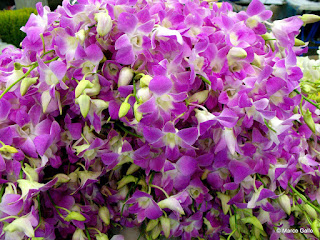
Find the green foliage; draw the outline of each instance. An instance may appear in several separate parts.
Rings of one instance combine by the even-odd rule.
[[[32,12],[33,13],[37,14],[37,13],[36,9],[30,8],[23,8],[25,9],[13,10],[4,10],[0,11],[0,37],[2,41],[7,43],[12,44],[18,47],[20,46],[20,42],[25,38],[26,34],[20,30],[21,27],[25,25],[29,18]]]

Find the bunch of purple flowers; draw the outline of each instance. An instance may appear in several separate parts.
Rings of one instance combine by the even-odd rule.
[[[304,74],[296,64],[296,56],[307,51],[306,44],[296,38],[302,25],[319,20],[315,15],[297,16],[271,23],[266,21],[273,15],[259,0],[252,0],[246,12],[233,13],[231,4],[185,0],[79,0],[75,6],[64,0],[62,5],[53,12],[37,3],[38,15],[32,14],[23,30],[27,35],[21,44],[22,49],[6,48],[0,56],[0,235],[0,239],[10,240],[29,239],[116,240],[124,238],[113,230],[123,227],[139,227],[143,238],[150,239],[177,237],[181,239],[305,239],[319,238],[320,189],[319,158],[320,109],[318,105],[300,92],[299,81]],[[301,227],[306,231],[293,231]]]

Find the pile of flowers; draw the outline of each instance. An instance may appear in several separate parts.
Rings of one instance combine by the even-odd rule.
[[[319,19],[311,15],[297,16],[269,23],[272,13],[258,0],[253,0],[246,11],[233,12],[231,4],[185,0],[79,0],[75,6],[64,0],[62,5],[53,12],[37,3],[38,15],[32,14],[23,30],[27,35],[21,44],[22,49],[6,48],[0,56],[0,170],[1,177],[0,204],[0,239],[12,240],[27,239],[82,239],[112,240],[125,239],[114,230],[124,228],[139,227],[141,239],[173,238],[186,239],[313,239],[319,237],[320,192],[319,153],[320,112],[316,103],[300,89],[300,79],[304,76],[295,57],[307,51],[306,44],[296,39],[301,26]]]

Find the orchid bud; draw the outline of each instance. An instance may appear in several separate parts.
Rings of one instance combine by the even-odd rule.
[[[75,212],[73,211],[69,213],[64,219],[66,221],[76,220],[79,221],[85,221],[86,219],[83,215],[78,212]]]
[[[168,198],[163,200],[158,203],[158,206],[162,209],[168,208],[169,209],[173,211],[177,211],[178,212],[182,215],[184,215],[185,214],[183,209],[179,202],[176,198],[172,197],[170,197]]]
[[[36,77],[34,78],[24,78],[21,83],[20,88],[21,97],[22,96],[24,96],[28,90],[30,86],[36,83],[38,78]]]
[[[96,28],[99,35],[103,37],[104,36],[108,34],[111,31],[112,27],[112,20],[109,14],[108,15],[108,11],[104,11],[106,12],[100,12],[95,14],[94,17],[94,18],[97,23],[97,28]]]
[[[87,88],[83,91],[89,96],[95,96],[99,94],[101,89],[101,87],[98,77],[95,77],[93,81],[91,82],[92,86],[91,88]]]
[[[83,117],[86,118],[89,112],[90,108],[90,100],[91,100],[89,96],[87,95],[82,95],[76,99],[76,103],[78,103],[80,107],[80,111]]]
[[[146,231],[150,231],[154,229],[158,224],[159,223],[159,219],[153,219],[149,221],[146,228]]]
[[[232,59],[243,59],[247,57],[247,53],[243,48],[237,47],[232,47],[229,51],[227,55],[227,59],[229,60],[229,58]]]
[[[216,117],[216,116],[212,114],[207,111],[204,110],[194,109],[195,113],[196,112],[195,116],[199,124],[200,123],[205,122],[210,120],[214,120]]]
[[[55,185],[55,186],[59,186],[61,184],[69,182],[71,180],[70,176],[69,178],[66,174],[58,173],[60,174],[56,174],[53,178],[55,179],[56,178],[58,179]]]
[[[289,215],[291,214],[291,205],[289,197],[285,194],[281,195],[280,195],[278,199],[280,205],[283,210]]]
[[[129,183],[134,182],[136,182],[138,179],[135,177],[131,175],[127,176],[125,176],[118,182],[118,186],[117,189],[119,189],[123,187]]]
[[[157,226],[152,229],[151,235],[152,239],[157,239],[161,232],[161,230],[158,224]]]
[[[22,65],[18,62],[15,62],[14,65],[14,69],[17,70],[21,70],[22,69]]]
[[[148,87],[142,87],[144,88],[140,88],[137,92],[137,97],[142,101],[140,102],[145,102],[150,99],[152,95]]]
[[[80,81],[77,86],[75,90],[75,98],[78,98],[83,92],[86,88],[93,88],[94,86],[95,85],[88,80],[83,79],[83,80]]]
[[[137,122],[140,122],[143,116],[143,115],[138,109],[139,105],[140,106],[136,101],[134,104],[134,110],[135,120],[136,118]]]
[[[304,46],[306,43],[303,41],[297,38],[295,38],[295,41],[294,46]]]
[[[95,235],[96,239],[97,240],[109,240],[108,236],[105,234],[102,233],[100,234]]]
[[[316,210],[314,208],[307,204],[304,204],[303,207],[305,211],[306,211],[308,215],[314,219],[317,219],[318,217]]]
[[[305,122],[312,132],[315,133],[316,131],[315,124],[313,119],[312,114],[308,108],[307,111],[302,114],[303,116],[303,118]]]
[[[163,231],[166,238],[169,238],[171,229],[170,224],[171,226],[170,219],[166,217],[161,216],[163,217],[160,217],[160,221],[162,229],[162,231]]]
[[[140,79],[140,86],[141,88],[148,87],[150,82],[153,78],[149,75],[145,75],[141,78]]]
[[[78,228],[74,233],[72,237],[72,240],[86,240],[87,238],[83,230]]]
[[[110,214],[109,209],[105,206],[101,207],[100,206],[98,214],[101,219],[107,226],[110,225]]]
[[[125,116],[127,116],[125,115],[129,112],[131,105],[127,102],[126,101],[122,103],[119,110],[119,115],[118,113],[119,118],[121,118]]]
[[[319,221],[320,220],[316,219],[311,223],[311,226],[310,224],[312,231],[313,229],[313,233],[318,239],[320,236],[320,234],[318,226]]]
[[[49,90],[47,90],[43,92],[41,96],[41,101],[42,105],[43,113],[45,113],[49,104],[51,100],[51,96],[50,95]]]
[[[126,67],[124,67],[120,70],[118,82],[118,87],[122,86],[126,86],[130,84],[129,83],[132,81],[134,74],[133,69]]]
[[[314,23],[320,21],[320,16],[313,14],[304,14],[301,16],[298,17],[303,21],[304,24],[302,25],[305,26],[307,24]]]
[[[0,152],[9,153],[17,153],[18,151],[17,149],[11,146],[7,145],[3,145],[0,149]]]
[[[140,169],[140,166],[136,165],[137,164],[132,163],[128,169],[126,173],[126,175],[130,175]]]
[[[198,102],[196,103],[201,104],[206,101],[207,98],[209,93],[209,90],[204,90],[199,92],[198,92],[194,94],[190,97],[188,98],[188,102]]]
[[[230,205],[228,203],[231,198],[227,195],[219,192],[217,194],[218,198],[220,198],[222,206],[223,213],[226,215],[228,212],[230,208]]]
[[[42,237],[32,237],[31,240],[44,240],[44,238]]]

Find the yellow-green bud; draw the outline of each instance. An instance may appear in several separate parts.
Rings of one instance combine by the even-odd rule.
[[[112,27],[112,20],[109,14],[108,15],[108,11],[104,11],[106,12],[100,12],[95,14],[94,17],[94,18],[97,23],[97,28],[96,28],[99,35],[103,37],[104,36],[108,34],[111,31]]]
[[[22,69],[22,65],[18,62],[15,62],[14,65],[14,69],[17,70],[21,70]]]
[[[95,235],[96,239],[97,240],[109,240],[108,236],[105,234],[102,233],[100,234]]]
[[[126,175],[130,175],[135,172],[141,167],[133,163],[132,163],[128,169],[126,173]]]
[[[140,106],[136,101],[134,104],[134,110],[135,120],[136,118],[137,122],[140,122],[143,116],[143,115],[138,109],[139,105]]]
[[[90,108],[90,102],[91,100],[89,96],[87,95],[82,95],[76,99],[76,103],[78,103],[80,107],[80,111],[83,117],[86,118],[89,112]]]
[[[311,218],[315,219],[319,218],[318,217],[316,210],[314,208],[307,204],[304,204],[303,207],[304,209]]]
[[[141,78],[140,79],[140,86],[141,88],[146,87],[148,87],[150,82],[153,78],[149,75],[145,75]]]
[[[305,122],[312,132],[315,133],[316,131],[315,124],[313,119],[312,114],[308,108],[307,111],[302,114],[303,116],[303,118]]]
[[[131,106],[128,102],[127,103],[126,101],[122,103],[119,110],[119,116],[118,114],[119,118],[120,118],[124,117],[129,111]]]
[[[158,224],[157,226],[152,229],[151,235],[152,239],[157,239],[161,232],[161,230]]]
[[[134,182],[136,182],[138,179],[135,177],[131,175],[127,176],[125,176],[118,182],[118,186],[117,189],[119,189],[123,187],[129,183]]]
[[[55,186],[65,183],[69,182],[71,180],[70,176],[69,178],[66,174],[58,173],[60,174],[56,174],[53,178],[55,179],[56,178],[58,179],[55,185]]]
[[[110,225],[110,214],[109,209],[105,206],[101,207],[100,206],[98,214],[101,219],[107,226]]]
[[[303,15],[299,17],[304,23],[303,26],[305,26],[307,24],[314,23],[320,21],[320,16],[313,14],[303,14]]]
[[[75,212],[73,211],[69,213],[64,219],[66,221],[76,220],[79,221],[85,221],[86,219],[83,215],[78,212]]]
[[[101,86],[99,80],[97,76],[95,76],[94,80],[91,82],[92,86],[93,87],[87,88],[83,91],[89,96],[95,96],[99,94],[101,89]]]
[[[51,96],[50,95],[49,90],[47,90],[43,92],[41,96],[41,101],[42,105],[43,113],[45,113],[49,104],[51,100]]]
[[[146,228],[146,231],[150,231],[155,228],[158,224],[159,223],[159,219],[153,219],[149,221]]]
[[[201,104],[206,101],[207,97],[208,99],[209,90],[204,90],[199,92],[198,92],[194,94],[190,97],[188,98],[188,102],[192,103],[193,102],[198,102],[196,103]]]
[[[231,205],[227,204],[231,198],[227,195],[219,192],[217,194],[218,198],[220,198],[222,205],[222,209],[224,214],[226,215],[228,212],[230,208],[230,206]]]
[[[83,230],[78,228],[74,233],[72,237],[72,240],[82,240],[87,239],[87,238]]]
[[[318,223],[319,223],[318,219],[315,219],[311,224],[311,229],[313,230],[313,234],[318,238],[320,237],[320,231],[319,233]]]
[[[160,216],[160,221],[162,229],[162,231],[163,231],[166,238],[169,238],[170,234],[171,226],[170,219],[162,216],[161,218]]]
[[[22,96],[24,96],[28,90],[30,86],[36,83],[38,78],[36,77],[34,78],[24,78],[21,83],[20,88],[21,97]]]
[[[291,205],[289,197],[285,194],[284,194],[280,196],[279,195],[278,202],[279,200],[279,204],[284,211],[289,215],[291,214]]]
[[[82,94],[85,89],[89,88],[93,88],[94,86],[95,85],[88,80],[83,79],[83,80],[80,81],[77,86],[75,90],[75,98],[77,98]]]
[[[17,153],[18,151],[17,149],[11,146],[7,145],[3,145],[0,149],[0,152],[11,153]]]

